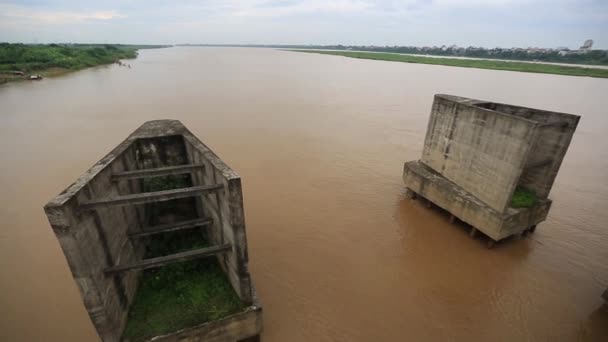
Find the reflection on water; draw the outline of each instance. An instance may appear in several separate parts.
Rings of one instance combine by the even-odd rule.
[[[178,118],[243,176],[252,275],[265,308],[265,341],[397,341],[404,340],[573,341],[605,341],[608,337],[608,314],[599,310],[602,290],[608,285],[608,176],[608,121],[602,99],[608,92],[608,80],[371,61],[261,49],[176,48],[142,51],[130,70],[113,66],[92,69],[37,83],[10,84],[0,87],[0,180],[3,190],[0,200],[0,308],[0,341],[83,341],[96,339],[62,255],[42,210],[43,204],[104,155],[144,121],[159,118]],[[582,118],[551,195],[555,202],[548,218],[530,239],[513,239],[491,251],[479,240],[470,240],[464,226],[450,225],[446,213],[404,199],[401,178],[402,163],[419,157],[434,93],[445,93],[579,114]]]

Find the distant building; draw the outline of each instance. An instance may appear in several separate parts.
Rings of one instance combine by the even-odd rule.
[[[591,39],[587,39],[580,48],[580,50],[587,51],[591,50],[593,45],[593,40]]]

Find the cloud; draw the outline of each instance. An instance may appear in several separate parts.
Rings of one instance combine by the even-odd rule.
[[[453,44],[483,46],[565,46],[578,47],[584,39],[594,38],[598,47],[608,47],[608,4],[608,0],[203,0],[105,0],[101,1],[71,0],[0,0],[0,41],[104,41],[162,43],[180,42],[317,44],[428,45]]]
[[[235,3],[237,10],[231,13],[236,16],[253,17],[275,17],[311,13],[346,13],[361,12],[372,8],[373,4],[369,1],[353,0],[338,0],[334,1],[320,0],[311,0],[307,1],[243,1]]]
[[[0,4],[0,17],[5,17],[17,19],[23,19],[42,23],[55,24],[60,24],[75,23],[90,20],[109,20],[122,18],[126,18],[128,16],[115,11],[102,11],[80,12],[73,11],[51,10],[39,9],[16,5]]]

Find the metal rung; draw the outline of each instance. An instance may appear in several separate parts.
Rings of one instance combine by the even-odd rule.
[[[154,168],[138,170],[118,172],[113,174],[111,179],[114,181],[122,180],[143,178],[148,177],[153,177],[173,175],[184,174],[189,173],[197,169],[204,168],[204,164],[186,164],[188,165],[169,166],[171,167]]]
[[[177,231],[199,227],[208,225],[213,223],[213,219],[196,219],[194,220],[184,221],[176,223],[167,224],[149,227],[140,232],[134,233],[129,234],[129,237],[137,238]]]
[[[136,194],[104,199],[83,201],[79,206],[83,209],[94,209],[115,206],[122,206],[158,202],[166,201],[175,199],[193,197],[222,189],[224,185],[218,184],[214,185],[202,186],[184,188]]]
[[[135,263],[126,265],[121,265],[107,268],[103,271],[107,274],[110,274],[129,271],[162,267],[169,264],[188,261],[231,251],[233,245],[229,244],[221,245],[198,249],[174,254],[155,258],[145,259]]]

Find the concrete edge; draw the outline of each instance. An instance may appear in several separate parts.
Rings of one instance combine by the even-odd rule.
[[[147,121],[139,127],[112,150],[81,175],[71,184],[60,193],[46,203],[45,208],[60,207],[64,205],[72,198],[76,196],[80,190],[118,157],[128,149],[133,143],[139,139],[151,138],[180,135],[189,140],[202,149],[204,153],[218,170],[230,180],[241,178],[238,174],[227,165],[210,149],[195,136],[178,120],[165,119]]]
[[[483,100],[475,99],[452,95],[446,94],[436,94],[434,96],[445,100],[452,101],[471,107],[479,108],[498,113],[530,122],[537,122],[532,120],[531,120],[520,117],[497,111],[491,110],[486,108],[474,106],[477,104],[484,103],[492,103],[505,106],[521,108],[530,109],[539,112],[555,114],[562,116],[566,116],[574,120],[578,123],[580,116],[575,114],[560,112],[545,110],[531,107],[519,106],[504,103],[500,102]]]
[[[212,163],[215,168],[221,172],[223,176],[229,180],[240,179],[240,175],[224,162],[206,145],[195,135],[191,132],[185,127],[182,133],[184,138],[188,140],[191,144],[203,152],[203,155]]]
[[[449,213],[460,220],[474,227],[495,241],[499,241],[505,238],[522,232],[532,226],[544,221],[546,216],[541,215],[532,223],[515,230],[508,227],[510,221],[528,217],[537,211],[547,207],[546,213],[552,202],[550,199],[546,199],[533,208],[509,208],[504,212],[499,212],[438,173],[418,160],[404,162],[403,173],[403,180],[406,188]],[[450,201],[448,193],[459,198],[457,202],[462,203],[461,211],[457,212],[452,210],[459,207],[450,207],[454,202]],[[433,188],[442,194],[438,196],[430,196],[427,188]],[[475,212],[485,212],[478,221],[474,219],[475,215],[471,214],[471,208]],[[482,225],[478,224],[484,221],[487,222]],[[491,217],[490,221],[484,218]],[[420,182],[414,179],[419,178]]]

